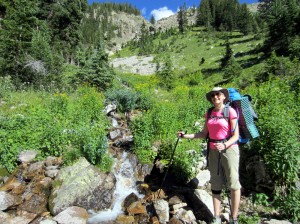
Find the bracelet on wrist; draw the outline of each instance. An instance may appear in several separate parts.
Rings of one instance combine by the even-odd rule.
[[[225,150],[227,147],[225,143],[223,143],[224,147]]]

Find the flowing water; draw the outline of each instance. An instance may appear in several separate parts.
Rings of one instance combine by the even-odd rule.
[[[128,154],[127,152],[123,152],[122,158],[115,161],[113,171],[117,181],[116,184],[116,188],[114,194],[114,202],[111,209],[106,210],[98,213],[93,213],[93,215],[88,221],[89,224],[97,224],[102,222],[116,220],[118,215],[122,214],[122,203],[129,194],[134,193],[139,197],[144,197],[136,191],[136,187],[133,168],[131,164],[127,158]]]

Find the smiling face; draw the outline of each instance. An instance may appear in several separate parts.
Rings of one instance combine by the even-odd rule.
[[[210,96],[211,98],[211,102],[215,105],[223,104],[223,103],[226,98],[224,94],[220,91],[216,91],[218,92],[212,92]]]

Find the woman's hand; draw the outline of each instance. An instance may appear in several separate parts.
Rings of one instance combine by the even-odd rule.
[[[178,131],[177,134],[178,138],[184,138],[185,132],[181,131]]]
[[[215,146],[217,150],[221,151],[226,149],[227,147],[225,143],[215,143]]]

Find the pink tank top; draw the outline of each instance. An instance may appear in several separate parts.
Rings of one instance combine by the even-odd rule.
[[[219,117],[223,117],[222,112],[216,112],[212,110],[211,114],[211,118],[208,118],[207,125],[209,133],[209,138],[215,140],[222,140],[230,137],[232,129],[231,130],[230,120],[235,119],[237,118],[237,114],[235,110],[232,108],[230,108],[229,113],[229,118],[228,122],[225,118],[217,118]],[[210,142],[210,147],[211,149],[215,149],[214,145],[216,144],[212,142]],[[207,112],[205,116],[207,117]]]

